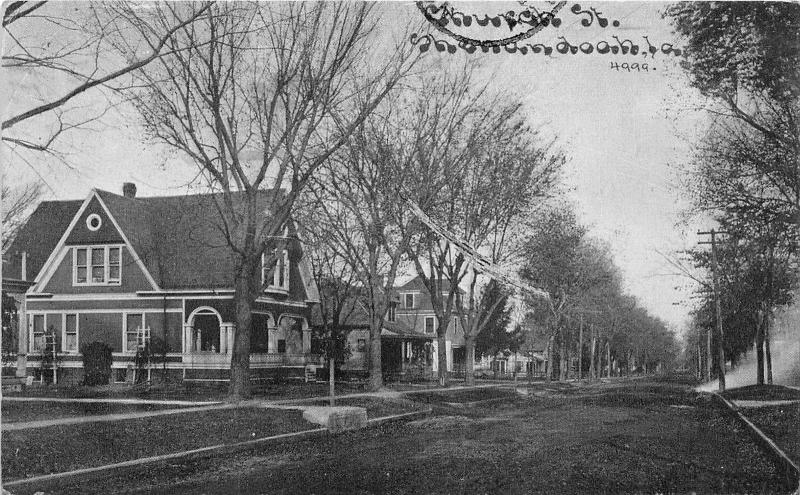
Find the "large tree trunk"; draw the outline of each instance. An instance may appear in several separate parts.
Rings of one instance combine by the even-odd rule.
[[[437,338],[438,375],[440,386],[444,387],[448,385],[449,381],[448,376],[446,342],[446,332],[439,331]]]
[[[772,364],[771,353],[770,322],[768,314],[765,318],[763,328],[764,326],[764,341],[765,353],[766,365],[767,383],[771,385],[773,384],[773,379]]]
[[[607,378],[610,378],[611,376],[612,367],[610,351],[610,341],[606,341],[606,354],[607,374]]]
[[[252,288],[255,275],[253,270],[248,269],[245,261],[245,267],[240,270],[235,279],[234,305],[235,305],[236,326],[233,330],[234,334],[231,362],[231,373],[229,385],[229,399],[235,401],[250,398],[250,344],[252,316],[253,293]]]
[[[371,320],[370,329],[369,358],[369,377],[367,386],[370,391],[376,391],[383,388],[381,354],[381,324],[374,315]]]
[[[762,317],[757,324],[756,335],[756,340],[755,344],[756,348],[757,366],[757,384],[761,385],[764,384],[765,377],[764,372],[764,321]]]
[[[475,340],[475,336],[469,335],[465,335],[465,350],[466,354],[465,361],[465,379],[466,385],[471,386],[475,384],[474,371],[474,360]]]

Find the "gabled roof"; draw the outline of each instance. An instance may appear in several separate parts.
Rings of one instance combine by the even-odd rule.
[[[127,239],[149,273],[161,289],[229,289],[233,287],[233,257],[226,241],[216,201],[221,199],[221,194],[202,194],[156,197],[127,197],[101,190],[94,190]],[[35,275],[30,269],[40,270],[84,201],[48,201],[42,203],[23,228],[12,247],[29,252],[28,277],[32,280]],[[259,194],[257,207],[267,214],[272,201],[280,191],[266,190]],[[305,300],[308,296],[306,288],[299,282],[291,284],[290,299]],[[303,255],[298,241],[289,245],[296,259]],[[244,196],[235,194],[233,200],[239,200]],[[298,278],[299,272],[293,272],[291,278]],[[47,242],[39,242],[40,237]]]
[[[428,292],[428,290],[420,276],[416,276],[401,286],[395,289],[397,292],[410,291]],[[441,284],[441,288],[443,292],[447,292],[449,293],[451,285],[449,279],[443,279]],[[465,293],[462,288],[458,288],[458,290],[461,294]]]
[[[19,231],[13,242],[3,257],[3,279],[21,280],[22,274],[22,252],[26,252],[26,278],[29,282],[34,280],[56,246],[73,218],[84,201],[80,200],[68,200],[64,201],[42,201],[31,215],[26,223]]]
[[[350,297],[344,302],[345,306],[340,316],[340,327],[347,330],[362,329],[369,329],[369,315],[362,301],[355,297]],[[421,338],[428,339],[434,338],[436,336],[423,334],[401,321],[390,321],[384,319],[381,335],[385,337]],[[316,305],[312,310],[312,316],[311,321],[313,326],[321,329],[323,322],[320,307]]]

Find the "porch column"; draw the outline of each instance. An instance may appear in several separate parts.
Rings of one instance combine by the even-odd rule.
[[[306,321],[303,319],[302,328],[302,352],[305,354],[310,353],[311,349],[311,331]]]
[[[277,333],[278,331],[277,327],[272,326],[267,329],[268,335],[268,353],[277,353],[277,345],[278,337]]]
[[[227,337],[227,351],[230,355],[233,348],[234,340],[235,324],[232,323],[224,324],[227,329],[226,335]]]
[[[194,329],[192,325],[184,325],[183,330],[184,328],[183,335],[183,343],[182,350],[184,354],[192,352],[193,348],[193,339]]]
[[[432,371],[434,372],[438,372],[438,365],[439,367],[438,358],[438,340],[433,340],[432,345],[432,355],[433,359],[432,364]]]
[[[26,312],[26,302],[24,293],[19,295],[13,295],[18,307],[18,320],[17,327],[18,341],[17,362],[16,377],[25,377],[27,374],[27,361],[28,345],[29,331],[28,320]]]
[[[226,354],[228,349],[227,344],[228,325],[224,324],[220,326],[220,347],[219,352],[222,354]]]

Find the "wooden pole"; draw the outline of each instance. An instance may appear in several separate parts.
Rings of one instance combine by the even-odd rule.
[[[329,387],[330,405],[332,408],[335,404],[335,359],[330,357],[329,362]]]
[[[590,360],[590,377],[593,381],[597,378],[596,369],[596,351],[596,337],[594,327],[591,323],[590,326],[591,339]]]
[[[578,355],[578,380],[581,380],[583,378],[582,373],[582,368],[583,346],[583,318],[582,314],[580,318],[579,328],[579,332]]]
[[[723,341],[724,343],[724,333],[722,324],[721,305],[719,289],[719,281],[717,251],[717,242],[716,235],[723,233],[713,230],[706,232],[698,232],[699,235],[705,235],[710,234],[711,238],[711,257],[712,279],[715,307],[715,314],[716,318],[715,327],[716,334],[717,368],[718,375],[719,391],[724,391],[726,386],[725,379],[725,359]],[[698,244],[706,244],[708,243],[702,242]]]

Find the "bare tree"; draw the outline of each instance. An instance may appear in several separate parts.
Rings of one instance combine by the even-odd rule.
[[[18,187],[12,187],[6,184],[6,178],[4,175],[0,180],[3,184],[0,187],[0,205],[2,205],[2,251],[4,254],[13,241],[18,231],[24,224],[27,218],[38,203],[42,194],[42,184],[38,182],[24,184]]]
[[[168,42],[175,34],[201,17],[211,6],[210,2],[197,3],[170,19],[171,24],[157,31],[142,33],[147,42],[147,50],[138,50],[125,57],[113,57],[110,42],[124,35],[132,27],[126,23],[133,18],[121,15],[124,10],[135,10],[132,6],[78,2],[15,1],[7,3],[3,14],[3,41],[2,66],[13,84],[33,80],[37,81],[29,91],[14,90],[1,125],[2,141],[11,147],[55,154],[55,142],[66,131],[84,127],[102,116],[112,105],[110,99],[91,110],[86,102],[69,107],[80,96],[92,91],[104,94],[104,90],[117,91],[128,84],[127,76],[165,55]]]
[[[274,266],[287,241],[282,236],[297,197],[322,164],[339,149],[414,63],[413,50],[404,44],[387,60],[375,61],[369,51],[378,17],[374,5],[335,3],[230,3],[212,4],[194,23],[185,25],[165,42],[168,54],[134,72],[136,88],[125,92],[138,108],[151,139],[166,144],[191,158],[198,167],[199,177],[213,192],[218,215],[216,222],[224,236],[232,257],[236,322],[231,367],[230,398],[237,399],[249,395],[249,357],[252,305],[263,289],[260,273],[263,266]],[[116,39],[114,44],[125,57],[133,57],[141,44],[152,45],[152,33],[163,32],[197,7],[193,4],[163,4],[143,13],[122,5],[117,12],[136,28],[136,34]]]
[[[339,153],[335,154],[316,178],[311,190],[320,221],[313,228],[324,231],[330,247],[346,262],[357,276],[369,318],[370,334],[368,353],[369,389],[376,390],[383,386],[381,363],[381,333],[385,316],[393,298],[393,287],[398,274],[402,271],[403,257],[417,223],[400,198],[402,184],[415,180],[410,163],[417,152],[412,143],[428,130],[424,121],[417,121],[412,116],[417,114],[401,104],[412,90],[407,89],[390,96],[351,137]],[[412,86],[424,92],[425,85]]]
[[[540,143],[536,132],[526,126],[521,104],[503,96],[487,96],[485,86],[472,90],[473,69],[467,66],[463,73],[447,75],[453,79],[440,85],[447,93],[437,104],[442,107],[434,119],[436,129],[417,146],[424,151],[415,163],[421,181],[443,185],[429,195],[420,195],[418,189],[405,191],[407,196],[416,198],[427,215],[462,242],[481,252],[493,263],[507,262],[511,258],[509,249],[515,228],[535,201],[551,191],[564,158],[551,151],[550,145]],[[437,320],[439,372],[440,382],[444,384],[447,379],[445,340],[451,321],[459,322],[465,334],[468,382],[473,369],[475,339],[495,309],[479,314],[480,285],[479,272],[456,246],[426,230],[418,236],[407,252],[428,291]],[[459,285],[469,280],[469,293],[463,298]]]

